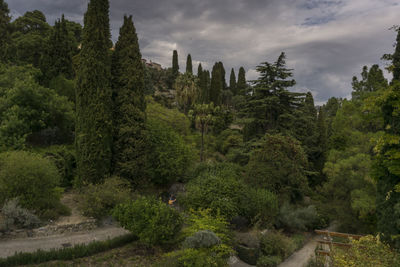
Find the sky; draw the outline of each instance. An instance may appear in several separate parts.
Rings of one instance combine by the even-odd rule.
[[[400,24],[400,0],[395,0],[110,0],[110,21],[113,39],[115,43],[125,14],[133,16],[138,35],[143,58],[159,63],[164,67],[170,67],[172,63],[172,50],[178,50],[180,70],[185,71],[187,53],[191,53],[195,73],[197,73],[197,66],[201,61],[203,68],[211,69],[215,61],[223,61],[228,76],[232,67],[237,74],[240,65],[245,68],[248,80],[256,79],[258,75],[254,68],[262,62],[274,62],[282,51],[287,55],[287,66],[292,69],[297,85],[290,90],[302,92],[311,91],[317,104],[321,104],[331,97],[349,97],[351,93],[351,80],[354,75],[359,75],[364,65],[378,64],[383,68],[386,63],[379,60],[384,53],[393,53],[396,34],[390,27]],[[82,23],[88,0],[6,0],[14,18],[36,9],[41,11],[47,16],[47,21],[51,24],[64,13],[67,19]]]

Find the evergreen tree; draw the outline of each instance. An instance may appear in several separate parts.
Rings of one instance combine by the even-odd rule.
[[[319,110],[317,120],[317,130],[318,134],[317,143],[319,147],[317,156],[315,164],[315,169],[321,173],[324,166],[324,164],[326,160],[326,153],[328,149],[328,140],[327,131],[326,120],[324,110],[323,108],[319,108]]]
[[[120,36],[115,46],[115,50],[112,57],[112,84],[114,104],[114,116],[113,120],[114,126],[113,155],[113,169],[115,174],[119,176],[127,179],[136,185],[145,177],[144,171],[146,170],[146,133],[145,126],[146,116],[145,112],[146,106],[144,95],[144,67],[141,61],[142,56],[140,52],[137,34],[132,19],[132,15],[128,17],[124,16],[124,21],[123,25],[120,29]]]
[[[172,72],[175,79],[177,77],[179,73],[179,69],[178,56],[177,50],[175,50],[173,51],[172,66]]]
[[[246,77],[245,76],[245,71],[243,67],[240,67],[238,75],[237,88],[237,93],[241,95],[246,95],[247,93],[246,89],[247,89]]]
[[[72,57],[74,56],[74,52],[75,48],[73,46],[74,44],[72,40],[70,40],[69,33],[67,27],[67,23],[63,14],[61,20],[56,21],[49,39],[49,50],[47,54],[47,59],[44,63],[46,64],[41,69],[48,69],[46,72],[47,79],[50,81],[51,79],[56,77],[62,73],[66,78],[71,79],[73,78],[73,66]]]
[[[232,68],[230,76],[230,83],[229,87],[233,95],[237,95],[237,89],[236,80],[236,76],[233,68]]]
[[[193,74],[193,70],[192,63],[191,55],[189,53],[187,57],[186,68],[186,72],[189,73]]]
[[[77,171],[80,184],[91,183],[98,183],[102,181],[104,177],[110,174],[112,154],[112,100],[110,60],[111,38],[109,22],[109,0],[91,0],[88,5],[88,9],[84,17],[84,25],[81,51],[79,57],[77,76],[76,101],[76,125],[75,138],[77,158]]]
[[[287,88],[295,85],[295,80],[291,79],[292,75],[292,70],[286,68],[285,55],[283,52],[274,63],[264,62],[257,66],[257,70],[261,76],[255,81],[253,81],[254,86],[253,88],[254,92],[247,100],[241,112],[250,120],[245,129],[245,138],[247,140],[256,136],[264,135],[267,131],[290,131],[296,118],[293,115],[295,108],[301,106],[302,98],[304,94],[288,92]]]
[[[379,67],[379,65],[375,64],[368,70],[368,66],[364,66],[361,74],[361,78],[360,82],[356,76],[353,77],[352,86],[353,87],[352,98],[354,100],[358,99],[362,99],[369,95],[369,93],[378,91],[380,89],[387,87],[388,83],[383,74],[383,71]]]
[[[225,71],[222,62],[218,62],[214,64],[211,75],[210,94],[209,93],[210,98],[210,102],[212,102],[216,105],[220,105],[222,101],[222,92],[225,88]]]
[[[397,34],[395,51],[393,55],[392,56],[393,74],[393,81],[400,81],[400,29],[397,29]]]
[[[11,18],[9,14],[9,9],[7,3],[3,1],[5,0],[0,0],[0,62],[3,62],[7,60],[8,49],[10,44],[10,22]]]
[[[199,63],[197,73],[197,77],[200,79],[203,72],[203,69],[201,63]]]

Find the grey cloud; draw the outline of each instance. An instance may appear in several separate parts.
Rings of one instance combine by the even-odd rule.
[[[396,5],[397,0],[237,0],[135,0],[110,0],[110,18],[113,40],[117,40],[119,28],[124,14],[132,14],[139,37],[141,50],[144,57],[160,63],[165,67],[171,66],[172,49],[178,49],[181,71],[185,68],[186,54],[191,53],[194,63],[202,62],[203,66],[210,69],[215,61],[223,61],[228,75],[233,66],[237,72],[240,66],[244,66],[248,71],[248,77],[252,79],[256,78],[255,66],[264,61],[274,61],[282,50],[288,55],[288,67],[293,68],[297,84],[294,90],[301,91],[309,90],[313,92],[317,103],[325,101],[332,96],[345,97],[351,93],[351,77],[359,73],[362,66],[378,63],[381,55],[393,51],[392,45],[395,38],[394,33],[386,30],[392,25],[399,23],[397,15],[400,11],[400,6]],[[63,13],[70,19],[82,23],[83,15],[86,9],[88,0],[9,0],[9,5],[15,14],[22,14],[29,10],[37,9],[43,11],[51,24]]]

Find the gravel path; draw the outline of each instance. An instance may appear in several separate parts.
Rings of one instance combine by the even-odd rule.
[[[16,239],[5,241],[0,241],[0,258],[3,258],[14,255],[17,252],[34,252],[39,249],[47,251],[56,248],[62,248],[66,246],[73,246],[77,244],[87,244],[93,241],[102,241],[123,235],[129,233],[129,232],[121,228],[113,226],[108,226],[93,230],[88,232],[84,232],[65,235],[57,235],[53,236],[32,238]]]
[[[294,253],[277,267],[302,267],[307,264],[307,263],[311,257],[315,254],[315,249],[317,245],[317,240],[321,238],[317,236],[315,236],[310,240],[299,250]]]

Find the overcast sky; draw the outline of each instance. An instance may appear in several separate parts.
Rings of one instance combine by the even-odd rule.
[[[392,53],[395,40],[395,32],[388,30],[391,26],[400,24],[400,9],[399,0],[111,0],[110,6],[111,26],[114,43],[117,38],[124,14],[133,15],[135,25],[139,36],[141,51],[144,58],[160,63],[165,67],[171,67],[172,50],[178,49],[180,69],[184,71],[187,53],[191,53],[196,74],[199,61],[206,68],[211,69],[214,62],[222,60],[228,75],[233,67],[237,73],[239,66],[245,66],[248,80],[258,78],[254,68],[262,61],[275,61],[281,51],[287,52],[287,66],[293,68],[297,86],[292,90],[312,92],[317,103],[321,104],[331,96],[346,97],[351,94],[351,77],[360,73],[363,65],[384,64],[380,59],[383,53]],[[28,11],[36,9],[43,11],[51,25],[63,12],[68,19],[82,23],[88,0],[7,0],[14,18]]]

